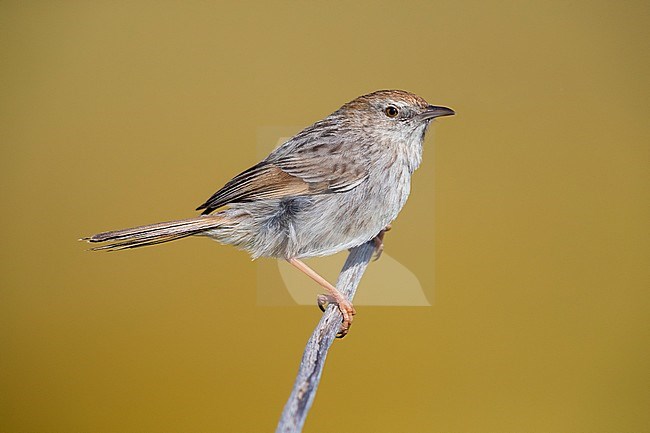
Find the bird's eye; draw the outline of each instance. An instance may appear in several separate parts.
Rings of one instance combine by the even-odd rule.
[[[399,111],[395,106],[389,105],[384,109],[384,113],[390,118],[394,118],[398,116],[399,112]]]

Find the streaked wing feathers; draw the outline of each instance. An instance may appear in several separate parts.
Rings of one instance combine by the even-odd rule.
[[[306,182],[319,183],[327,183],[327,192],[344,192],[352,189],[364,181],[368,176],[368,169],[367,165],[347,160],[340,154],[329,155],[329,158],[314,158],[308,159],[295,156],[287,156],[276,161],[276,164],[285,172],[293,176],[297,176]]]
[[[300,195],[310,195],[328,193],[339,193],[349,191],[363,182],[368,176],[368,167],[358,162],[346,161],[341,154],[325,154],[310,155],[304,154],[297,156],[285,156],[273,159],[270,158],[243,172],[230,181],[196,210],[203,210],[203,214],[207,214],[222,206],[232,203],[268,199],[281,198]]]

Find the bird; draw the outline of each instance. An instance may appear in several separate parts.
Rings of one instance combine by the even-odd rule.
[[[272,151],[266,158],[234,177],[196,209],[202,213],[196,217],[98,233],[82,239],[98,245],[91,250],[119,250],[159,244],[191,236],[204,236],[246,251],[254,258],[269,257],[285,260],[312,279],[328,292],[328,300],[337,305],[342,317],[339,337],[348,333],[355,311],[354,306],[338,289],[306,264],[302,259],[333,254],[358,246],[374,239],[379,253],[383,247],[383,234],[397,216],[409,197],[412,174],[421,164],[425,134],[433,119],[456,114],[451,108],[429,104],[421,96],[402,90],[379,90],[353,99],[326,117],[305,128]]]

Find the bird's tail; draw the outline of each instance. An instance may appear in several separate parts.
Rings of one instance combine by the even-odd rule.
[[[164,222],[132,228],[106,232],[97,234],[83,239],[91,243],[99,243],[106,242],[106,244],[94,247],[92,250],[117,250],[133,248],[163,243],[183,238],[228,225],[228,221],[221,215],[207,215],[188,219]]]

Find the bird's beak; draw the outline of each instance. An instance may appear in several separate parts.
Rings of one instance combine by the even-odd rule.
[[[441,106],[437,106],[429,105],[426,110],[422,113],[420,115],[422,119],[430,120],[439,117],[446,116],[455,115],[455,111],[449,108]]]

